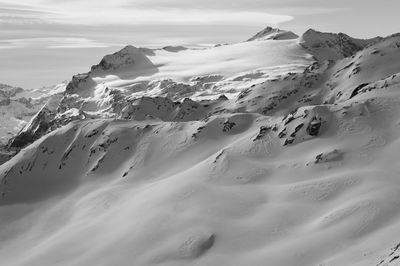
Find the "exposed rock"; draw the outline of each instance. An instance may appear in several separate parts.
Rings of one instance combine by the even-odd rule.
[[[306,130],[309,135],[314,137],[319,135],[320,129],[322,124],[322,120],[323,119],[314,117],[313,119],[308,125]]]
[[[71,81],[67,84],[66,88],[66,92],[69,93],[73,93],[80,89],[81,89],[87,86],[93,85],[95,84],[91,77],[90,77],[89,73],[84,73],[82,74],[78,74],[73,76]]]
[[[279,138],[282,138],[286,136],[287,135],[286,130],[286,128],[284,128],[278,135]]]
[[[263,138],[269,131],[270,129],[271,131],[271,127],[263,126],[261,126],[259,132],[255,138],[253,139],[253,143],[254,142]]]
[[[11,148],[18,148],[16,149],[22,148],[27,145],[31,143],[42,136],[42,135],[46,134],[51,125],[51,121],[56,115],[45,106],[42,107],[42,108],[30,121],[13,139],[11,139],[8,146]]]
[[[370,84],[368,83],[364,83],[362,84],[361,84],[354,89],[351,94],[350,99],[354,97],[358,94],[361,89]]]
[[[225,132],[227,132],[231,130],[236,124],[237,123],[232,122],[228,120],[224,122],[222,131]]]
[[[318,154],[315,158],[315,159],[314,163],[316,164],[326,162],[336,161],[341,159],[343,157],[343,153],[336,149],[333,149],[335,150],[329,152]]]

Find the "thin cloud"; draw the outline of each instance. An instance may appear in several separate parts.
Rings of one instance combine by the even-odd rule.
[[[68,37],[64,38],[56,37],[48,37],[46,38],[26,38],[18,39],[0,40],[0,49],[5,49],[28,48],[32,48],[43,47],[53,49],[58,49],[62,48],[65,49],[88,48],[99,48],[115,46],[121,46],[121,44],[117,44],[97,42],[86,38],[72,38]]]
[[[205,11],[195,10],[171,10],[167,11],[159,10],[125,10],[111,11],[103,10],[92,14],[80,13],[68,14],[62,17],[54,18],[52,21],[57,23],[95,25],[116,25],[120,24],[125,25],[163,25],[167,24],[172,25],[210,25],[214,24],[221,25],[230,25],[234,24],[243,25],[250,25],[271,24],[275,25],[292,20],[293,16],[270,14],[266,13],[242,11],[233,12],[209,10]]]
[[[175,25],[181,24],[190,25],[209,25],[213,24],[224,25],[251,25],[270,24],[277,25],[280,23],[289,21],[294,18],[288,15],[254,10],[245,8],[232,10],[233,9],[214,9],[212,5],[208,8],[198,8],[182,7],[178,5],[171,5],[167,8],[154,5],[150,8],[141,6],[138,1],[125,1],[121,0],[100,2],[91,0],[81,1],[47,1],[33,0],[22,5],[13,5],[5,0],[0,0],[0,4],[3,2],[9,3],[0,10],[0,22],[5,23],[46,23],[96,25],[162,25],[166,24]],[[138,2],[137,6],[133,5]]]

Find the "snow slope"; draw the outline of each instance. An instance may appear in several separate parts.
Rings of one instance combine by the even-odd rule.
[[[295,42],[303,40],[263,40],[200,50],[183,49],[153,50],[130,47],[104,59],[88,73],[73,77],[56,111],[42,109],[23,131],[37,133],[41,123],[53,123],[37,139],[0,167],[0,254],[3,265],[175,265],[327,265],[332,266],[397,265],[400,261],[398,229],[400,225],[400,170],[397,161],[400,145],[400,89],[399,74],[400,36],[395,34],[342,54],[343,46],[326,46],[321,50],[325,40],[304,50]],[[197,93],[205,83],[212,83],[207,97],[200,97]],[[227,97],[222,94],[226,83],[236,89]],[[251,57],[256,48],[268,54]],[[283,54],[268,57],[270,49]],[[312,62],[306,54],[311,53],[317,61]],[[233,60],[226,60],[231,52]]]

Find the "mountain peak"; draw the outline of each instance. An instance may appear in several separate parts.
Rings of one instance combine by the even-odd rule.
[[[91,71],[92,72],[99,70],[115,70],[123,66],[127,66],[140,63],[141,62],[145,62],[149,61],[144,53],[138,48],[131,45],[128,45],[120,50],[112,54],[103,57],[99,64],[92,66]]]
[[[299,36],[294,33],[290,31],[282,30],[278,28],[274,28],[270,26],[267,26],[266,28],[259,32],[249,39],[246,41],[265,40],[282,40],[295,39],[299,37]]]
[[[313,29],[309,29],[303,33],[299,40],[300,44],[305,48],[311,51],[318,60],[328,60],[326,59],[335,60],[340,59],[351,56],[357,52],[363,49],[367,46],[371,44],[375,43],[381,39],[379,37],[370,39],[359,39],[351,37],[349,35],[342,33],[337,33],[321,32]]]

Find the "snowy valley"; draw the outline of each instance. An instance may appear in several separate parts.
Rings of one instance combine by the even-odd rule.
[[[17,266],[76,265],[155,265],[166,266],[189,265],[238,265],[304,266],[363,265],[395,266],[400,262],[400,237],[396,233],[400,225],[400,168],[396,163],[400,148],[400,34],[363,40],[343,34],[325,33],[310,29],[300,36],[288,31],[268,27],[244,42],[203,48],[169,46],[158,49],[140,48],[129,45],[114,54],[107,55],[87,72],[74,75],[71,80],[57,86],[34,91],[4,86],[0,87],[2,117],[0,133],[5,152],[0,165],[0,264]]]

